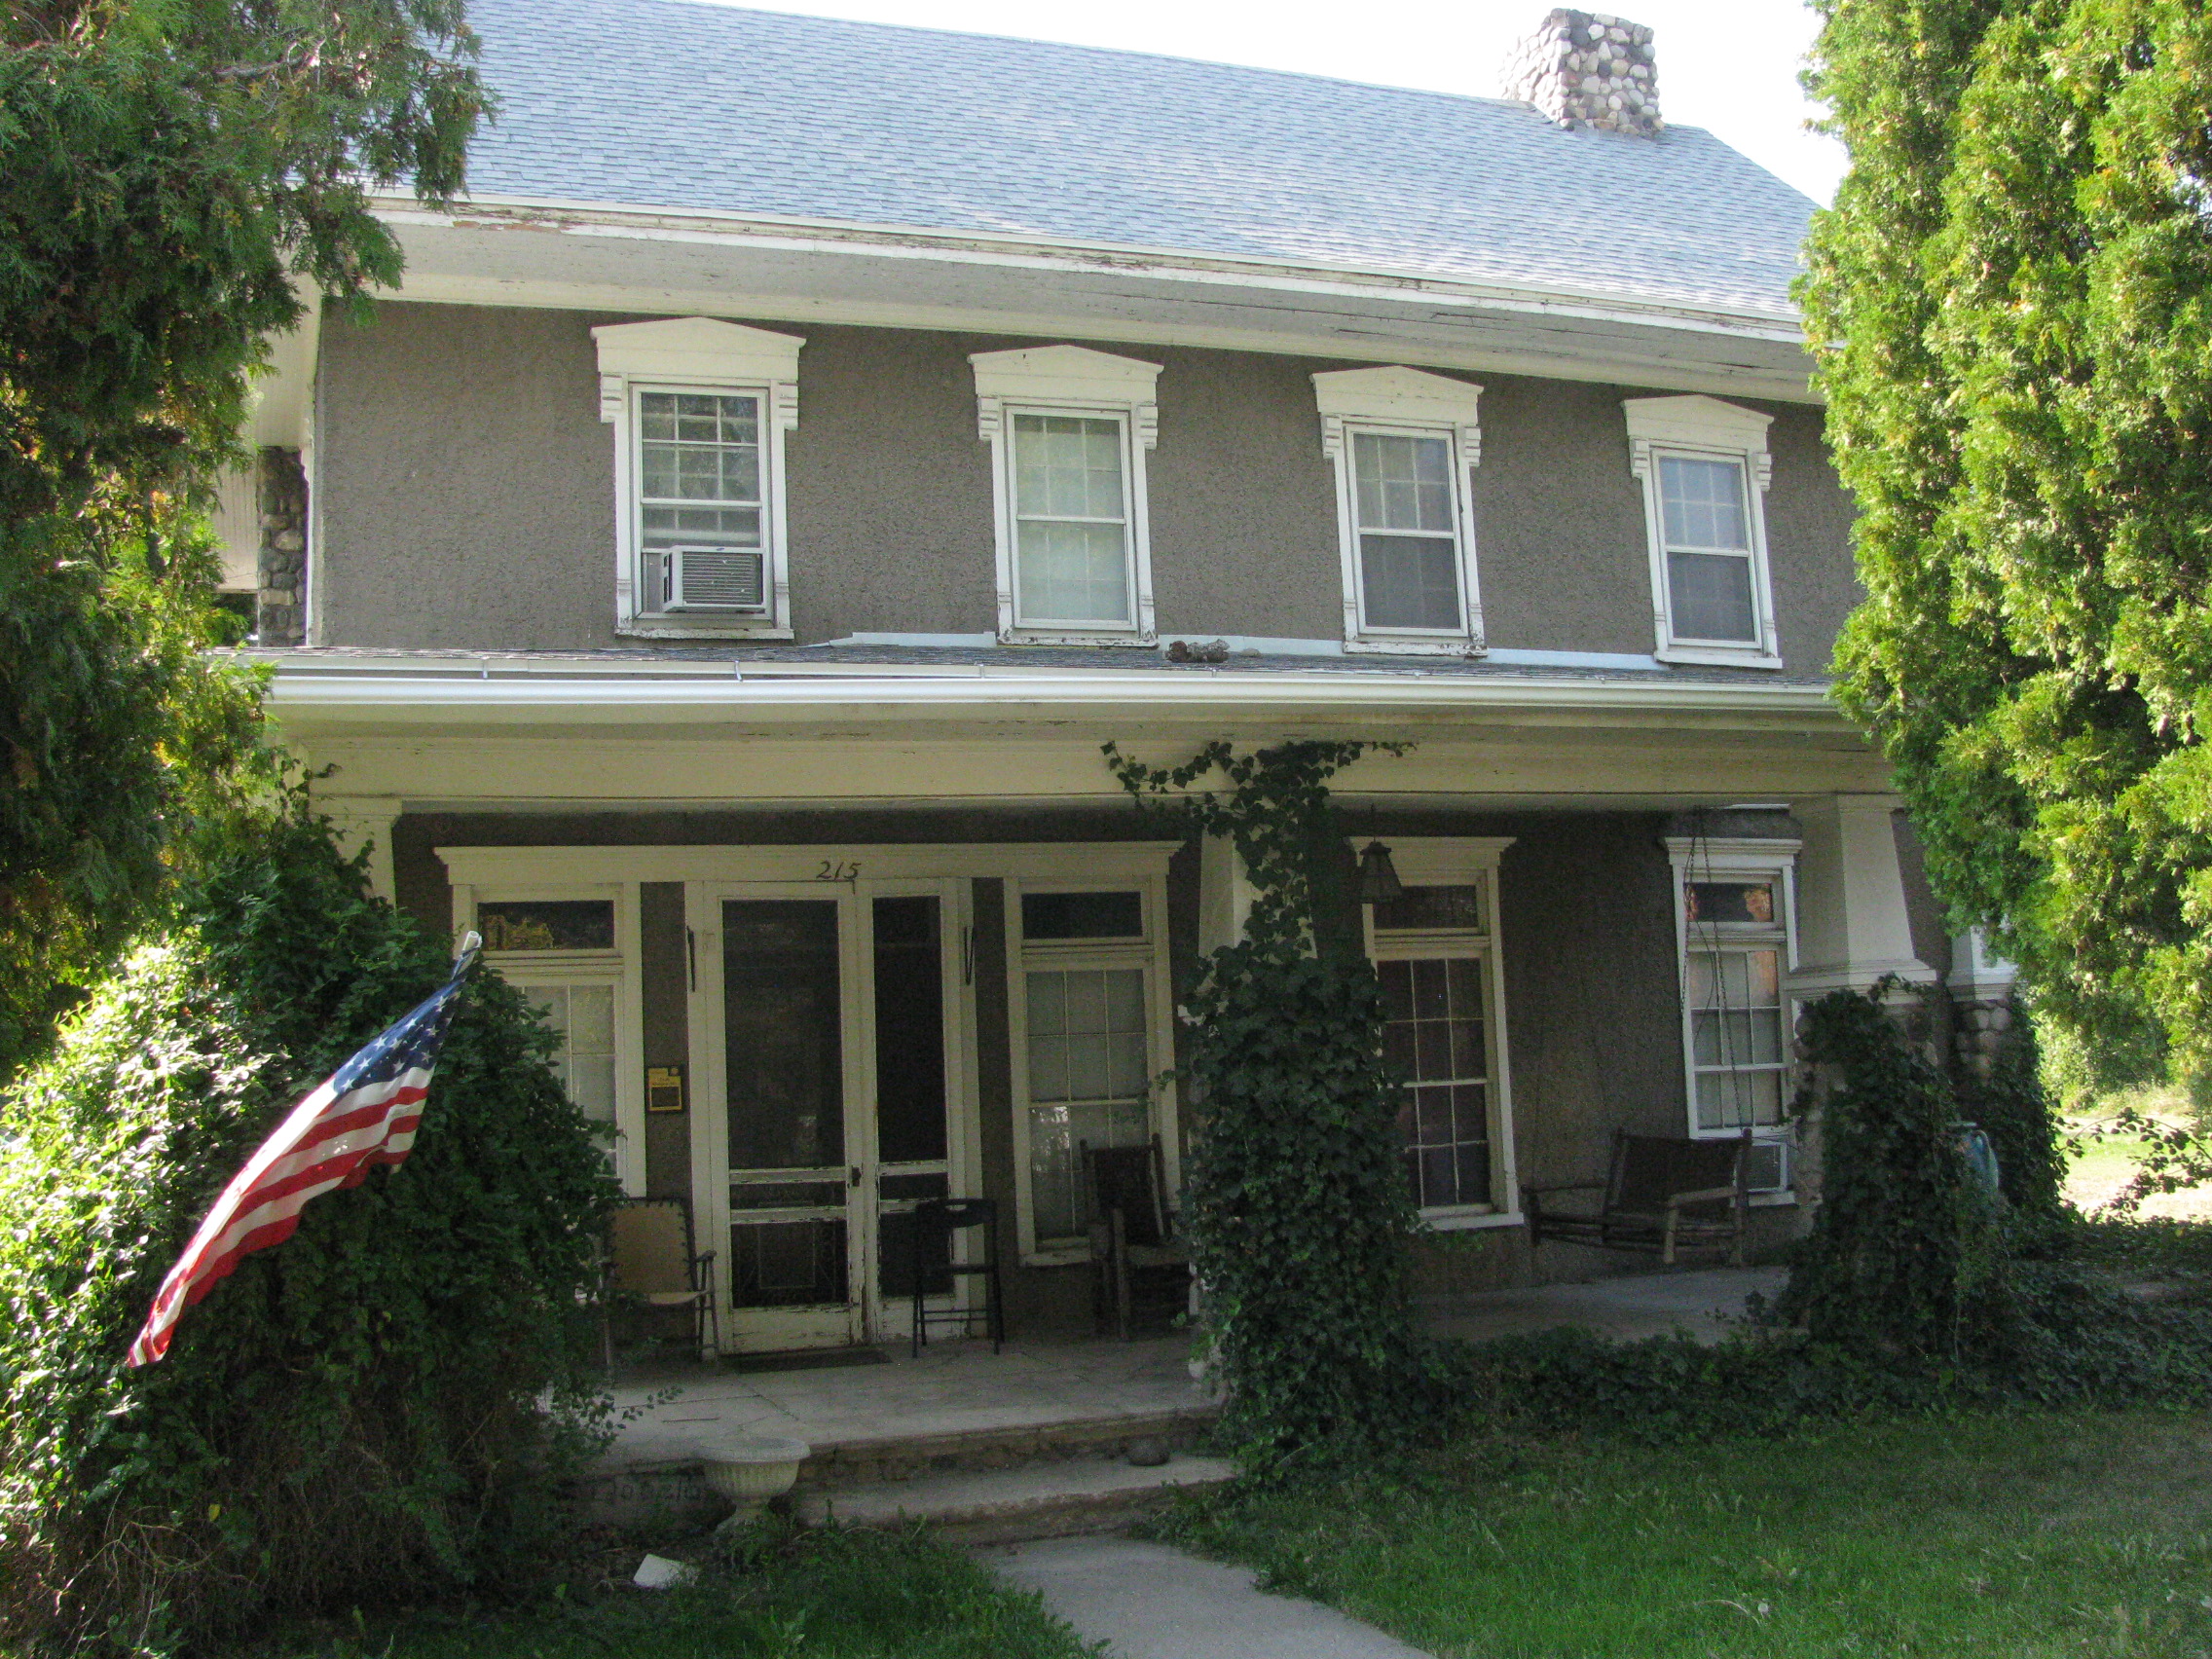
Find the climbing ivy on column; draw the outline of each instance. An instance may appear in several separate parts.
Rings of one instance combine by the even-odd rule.
[[[1378,979],[1346,925],[1345,840],[1326,783],[1371,748],[1399,755],[1405,746],[1298,741],[1242,755],[1216,741],[1177,767],[1149,767],[1105,745],[1109,767],[1144,808],[1172,813],[1191,834],[1228,836],[1256,889],[1242,938],[1206,955],[1181,1005],[1189,1029],[1181,1077],[1198,1121],[1182,1199],[1214,1364],[1228,1390],[1223,1432],[1263,1463],[1322,1442],[1371,1443],[1405,1438],[1432,1416],[1423,1351],[1411,1320],[1406,1246],[1418,1219],[1402,1174],[1397,1080],[1382,1060],[1383,1013]],[[1227,788],[1196,788],[1214,777]]]

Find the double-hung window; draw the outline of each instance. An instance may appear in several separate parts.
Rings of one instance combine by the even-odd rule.
[[[630,970],[637,957],[632,888],[530,892],[463,884],[457,890],[462,912],[483,938],[484,961],[523,994],[558,1039],[550,1063],[570,1097],[585,1117],[608,1129],[608,1151],[612,1170],[632,1192],[643,1191],[641,1099],[631,1075],[627,1032],[635,1027],[635,979]]]
[[[1794,967],[1794,841],[1670,836],[1666,842],[1674,869],[1684,1065],[1690,1132],[1697,1136],[1732,1136],[1750,1128],[1760,1139],[1783,1135],[1789,1102],[1791,1012],[1787,978]]]
[[[1325,453],[1336,472],[1344,588],[1344,632],[1347,650],[1473,653],[1484,647],[1467,473],[1480,458],[1479,386],[1402,367],[1316,373],[1313,377]]]
[[[1009,883],[1008,905],[1019,1234],[1024,1258],[1045,1261],[1079,1260],[1088,1249],[1083,1148],[1143,1146],[1155,1132],[1163,1135],[1169,1170],[1176,1161],[1161,1077],[1168,1065],[1161,935],[1163,890],[1157,880],[1096,889],[1026,876]]]
[[[1157,437],[1156,365],[1069,346],[973,354],[978,408],[978,436],[991,449],[994,482],[999,637],[1010,643],[1156,644],[1152,589],[1145,460]]]
[[[615,428],[617,502],[615,595],[619,629],[654,637],[790,638],[791,630],[784,476],[785,440],[797,422],[796,378],[800,338],[702,318],[597,327],[602,419]]]
[[[1367,906],[1368,945],[1383,992],[1385,1059],[1401,1080],[1398,1130],[1406,1187],[1428,1226],[1447,1229],[1507,1224],[1517,1219],[1508,1072],[1504,1049],[1503,991],[1495,918],[1497,863],[1510,840],[1456,838],[1393,842],[1393,860],[1406,890],[1398,900]]]
[[[1771,470],[1765,436],[1771,418],[1710,398],[1686,396],[1625,401],[1633,473],[1643,491],[1653,597],[1656,654],[1664,661],[1779,667],[1780,657],[1766,556],[1763,498]]]

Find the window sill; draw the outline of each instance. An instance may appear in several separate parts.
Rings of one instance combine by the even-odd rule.
[[[1488,648],[1482,641],[1463,636],[1441,639],[1431,635],[1397,637],[1371,634],[1346,638],[1343,647],[1346,652],[1401,655],[1433,655],[1463,659],[1484,657]]]
[[[1051,1268],[1088,1265],[1092,1260],[1088,1245],[1023,1252],[1019,1259],[1023,1268]]]
[[[1018,628],[1002,632],[999,636],[1000,644],[1009,645],[1068,646],[1113,646],[1145,649],[1158,649],[1157,635],[1143,635],[1127,630],[1088,632],[1072,630],[1027,629]]]
[[[1795,1207],[1799,1201],[1795,1190],[1791,1189],[1751,1194],[1748,1198],[1749,1207],[1765,1208]]]
[[[1671,645],[1656,649],[1653,655],[1660,663],[1696,666],[1724,666],[1780,671],[1785,665],[1782,658],[1756,649],[1736,650],[1720,647]]]
[[[618,622],[615,631],[618,636],[643,639],[737,640],[788,642],[794,640],[793,629],[779,627],[764,621],[754,623],[733,619],[708,618],[692,621],[665,615],[636,617]]]

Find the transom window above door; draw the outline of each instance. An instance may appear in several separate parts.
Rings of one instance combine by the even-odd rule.
[[[979,439],[990,446],[993,466],[999,637],[1010,643],[1155,644],[1145,458],[1157,439],[1156,365],[1069,345],[972,354],[977,395]]]
[[[1643,491],[1657,655],[1662,661],[1779,667],[1781,662],[1767,563],[1763,502],[1771,468],[1765,441],[1770,417],[1705,396],[1626,399],[1632,471]]]
[[[652,637],[790,639],[789,568],[784,498],[785,438],[796,426],[798,337],[697,317],[597,327],[602,420],[614,427],[617,526],[614,582],[618,629]]]
[[[1324,451],[1336,471],[1344,587],[1344,631],[1347,650],[1473,654],[1484,648],[1467,473],[1480,460],[1479,386],[1407,368],[1394,367],[1314,374]]]

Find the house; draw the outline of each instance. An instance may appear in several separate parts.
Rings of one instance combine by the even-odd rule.
[[[1178,984],[1235,929],[1242,876],[1225,844],[1182,845],[1133,811],[1100,758],[1108,739],[1147,761],[1310,736],[1412,743],[1341,778],[1354,836],[1385,843],[1407,893],[1364,916],[1411,1077],[1404,1125],[1430,1285],[1502,1284],[1592,1271],[1577,1247],[1528,1243],[1520,1187],[1601,1173],[1612,1130],[1757,1135],[1758,1227],[1771,1238],[1802,1226],[1811,1188],[1785,1124],[1793,1001],[1949,967],[1882,763],[1830,703],[1825,663],[1858,589],[1790,285],[1812,203],[1703,131],[1661,125],[1648,30],[1555,12],[1516,61],[1516,97],[1451,96],[1119,53],[783,16],[687,0],[476,0],[499,119],[478,138],[463,205],[383,204],[408,251],[406,284],[363,323],[332,311],[287,340],[258,416],[259,496],[237,511],[277,720],[388,895],[435,929],[470,927],[552,1014],[576,1099],[616,1126],[615,1168],[632,1193],[686,1196],[720,1265],[724,1343],[778,1350],[903,1331],[907,1210],[933,1193],[999,1199],[1017,1329],[1088,1323],[1079,1146],[1161,1139],[1172,1173],[1189,1133],[1172,1083]]]

